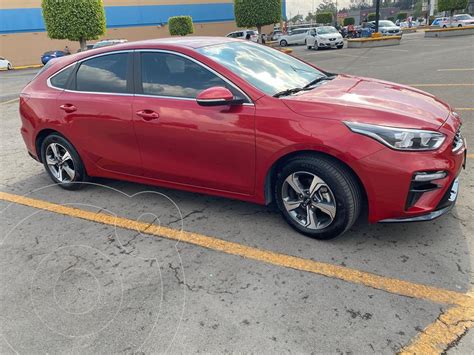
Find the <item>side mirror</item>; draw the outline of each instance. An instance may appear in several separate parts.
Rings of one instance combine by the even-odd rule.
[[[212,87],[204,90],[200,92],[196,98],[197,103],[202,106],[210,106],[233,105],[238,105],[243,103],[243,99],[234,99],[232,92],[228,89],[224,87],[216,86],[217,87]]]

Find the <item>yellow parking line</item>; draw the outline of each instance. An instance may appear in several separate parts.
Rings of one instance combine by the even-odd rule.
[[[0,104],[9,104],[15,102],[19,100],[19,98],[16,98],[11,100],[0,102]]]
[[[421,299],[443,304],[451,304],[464,305],[471,300],[470,296],[458,292],[386,277],[341,266],[311,260],[260,249],[191,232],[181,231],[169,228],[105,214],[92,212],[8,193],[0,192],[0,200],[6,201],[18,204],[89,221],[140,232],[155,236],[183,242],[241,257],[287,268],[314,273],[324,276],[362,285],[394,294]]]
[[[474,158],[474,154],[467,154],[467,157],[470,158]]]
[[[448,68],[446,69],[438,69],[437,71],[441,72],[442,71],[474,71],[474,68]]]
[[[470,302],[463,305],[455,306],[440,314],[436,321],[428,326],[421,332],[405,347],[399,353],[405,355],[412,354],[442,354],[452,343],[456,341],[471,328],[474,326],[474,306],[473,302],[474,298],[471,298]],[[471,291],[470,295],[474,296]]]
[[[474,111],[474,108],[457,108],[454,110],[459,111]]]
[[[458,83],[460,84],[448,83],[440,84],[436,83],[430,84],[431,83],[427,83],[425,84],[407,84],[408,86],[417,87],[459,87],[474,86],[474,84],[472,83]]]

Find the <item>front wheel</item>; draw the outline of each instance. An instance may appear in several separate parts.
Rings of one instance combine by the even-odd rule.
[[[7,70],[12,70],[13,68],[11,63],[8,63],[7,68]]]
[[[84,166],[80,157],[73,145],[59,134],[51,134],[45,138],[41,146],[41,158],[46,171],[53,181],[63,188],[69,190],[75,190],[80,188],[84,185],[81,183],[87,181],[87,177]]]
[[[308,45],[307,44],[307,49],[310,50],[312,49],[312,46]]]
[[[343,165],[330,158],[311,155],[305,155],[293,159],[287,163],[277,176],[275,188],[275,199],[282,214],[291,227],[303,234],[318,239],[330,239],[342,234],[350,228],[359,216],[362,201],[360,189],[354,177]]]
[[[288,44],[289,43],[285,40],[281,40],[280,42],[280,46],[282,47],[286,47]]]
[[[343,47],[343,45],[339,45],[341,46],[337,46],[337,49],[342,49]]]

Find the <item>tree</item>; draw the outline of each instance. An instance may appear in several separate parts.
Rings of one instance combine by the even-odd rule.
[[[305,17],[305,21],[308,22],[312,22],[316,21],[316,16],[315,12],[314,14],[310,12],[309,12],[307,16]]]
[[[316,14],[316,22],[322,24],[327,24],[332,23],[333,18],[333,14],[330,12],[321,12]]]
[[[370,21],[375,21],[376,19],[376,13],[369,13],[368,16],[367,20]]]
[[[402,12],[398,13],[396,17],[398,21],[399,20],[402,21],[406,19],[407,19],[408,15],[406,12]]]
[[[277,23],[280,21],[282,14],[281,0],[234,0],[234,11],[237,27],[257,27],[259,35],[259,42],[261,42],[262,34],[261,30],[262,26]]]
[[[354,17],[346,17],[345,19],[344,17],[343,24],[344,26],[353,25],[355,24],[355,20]]]
[[[462,10],[466,9],[468,4],[468,0],[438,0],[438,11],[448,11],[450,12],[450,16],[452,17],[455,10]]]
[[[303,20],[303,15],[299,14],[298,14],[294,16],[289,20],[289,22],[294,23],[302,22]]]
[[[42,0],[42,9],[44,21],[49,38],[54,39],[67,39],[73,41],[79,41],[81,50],[86,50],[86,40],[96,39],[101,35],[105,34],[106,28],[106,23],[103,0]]]
[[[176,35],[183,36],[194,33],[193,21],[191,16],[173,16],[175,17],[170,17],[168,20],[169,31],[171,35]]]

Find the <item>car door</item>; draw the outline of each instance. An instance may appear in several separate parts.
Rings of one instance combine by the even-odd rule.
[[[195,60],[177,53],[162,51],[137,51],[135,59],[136,95],[133,106],[135,127],[142,156],[144,175],[154,179],[176,183],[253,195],[255,175],[255,107],[242,91],[216,73]],[[205,107],[198,104],[195,98],[200,91],[215,86],[225,86],[237,96],[244,98],[246,103],[242,105]]]
[[[61,93],[58,98],[58,106],[65,122],[67,122],[67,132],[83,159],[101,169],[133,175],[141,175],[141,164],[138,146],[133,126],[132,115],[133,92],[132,88],[133,52],[114,52],[107,54],[99,55],[83,61],[77,64],[68,88]]]
[[[308,33],[308,34],[306,38],[308,47],[309,46],[314,46],[316,42],[316,39],[317,33],[316,29],[311,29]]]

